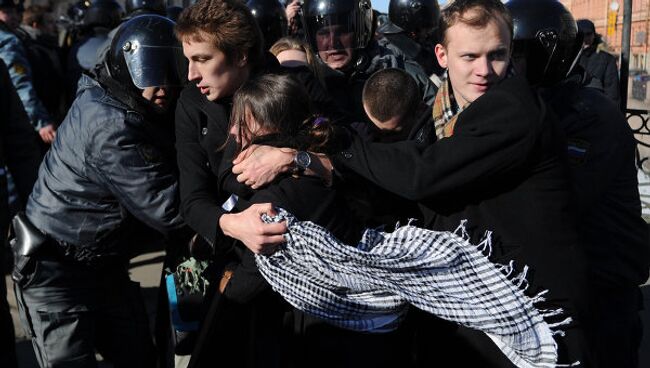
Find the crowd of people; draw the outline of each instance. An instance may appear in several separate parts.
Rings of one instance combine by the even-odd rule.
[[[373,11],[370,0],[196,0],[181,8],[155,0],[89,0],[71,4],[58,36],[51,8],[0,0],[0,227],[3,245],[11,221],[10,248],[0,247],[0,269],[9,263],[22,324],[41,367],[96,367],[96,352],[116,367],[547,367],[564,366],[637,368],[642,330],[638,312],[643,308],[639,286],[649,278],[650,254],[648,227],[642,218],[635,161],[635,139],[620,109],[615,59],[597,46],[600,41],[592,21],[575,19],[558,0],[454,0],[441,9],[436,0],[390,0],[388,19]],[[166,250],[153,337],[138,284],[129,278],[129,259],[154,242]],[[8,368],[17,367],[12,324],[3,280],[0,296],[0,354]]]

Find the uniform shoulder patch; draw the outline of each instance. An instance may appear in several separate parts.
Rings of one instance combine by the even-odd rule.
[[[18,63],[14,63],[12,66],[15,71],[16,74],[21,75],[21,76],[26,74],[27,72],[27,68],[25,65]]]
[[[586,161],[589,151],[590,143],[584,140],[572,138],[568,139],[567,151],[568,163],[572,166],[577,166],[582,164]]]

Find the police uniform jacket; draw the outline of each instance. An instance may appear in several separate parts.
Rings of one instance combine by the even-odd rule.
[[[597,50],[597,46],[592,46],[585,49],[581,54],[579,61],[579,65],[587,71],[593,78],[591,86],[602,89],[606,96],[610,98],[614,103],[618,105],[620,100],[620,92],[618,72],[616,62],[616,58],[612,55],[604,51]]]
[[[576,72],[572,77],[557,86],[544,91],[543,95],[560,119],[561,127],[566,134],[572,196],[577,206],[578,229],[589,262],[590,282],[607,289],[635,289],[647,280],[650,266],[650,246],[648,242],[648,226],[642,218],[635,160],[636,144],[632,131],[617,106],[598,90],[582,86],[589,80]]]
[[[452,136],[420,149],[412,142],[401,142],[393,144],[368,144],[353,136],[351,145],[332,158],[336,167],[344,165],[388,190],[420,203],[425,219],[425,226],[434,230],[454,231],[463,220],[468,220],[466,227],[476,245],[486,231],[493,231],[492,261],[504,263],[514,260],[518,270],[525,265],[530,266],[528,292],[532,294],[548,288],[548,301],[551,305],[560,306],[577,318],[584,301],[584,259],[577,246],[577,236],[569,208],[569,196],[566,168],[560,159],[561,141],[555,134],[555,122],[547,113],[545,108],[523,78],[515,76],[504,80],[475,101],[459,114]],[[570,345],[570,361],[583,360],[584,342],[581,331],[569,329],[563,343]]]
[[[32,71],[28,61],[24,47],[20,40],[4,23],[0,21],[0,58],[8,68],[11,79],[33,126],[36,131],[52,122],[45,107],[38,97],[33,84]]]
[[[165,233],[182,226],[177,191],[177,178],[172,155],[166,155],[163,147],[165,126],[138,106],[131,104],[125,99],[118,99],[96,80],[84,75],[79,82],[79,94],[62,125],[58,129],[56,139],[41,165],[37,182],[27,204],[26,212],[29,219],[35,226],[59,243],[70,245],[94,255],[112,255],[120,251],[116,246],[124,242],[124,237],[135,236],[124,229],[132,216],[155,230]]]

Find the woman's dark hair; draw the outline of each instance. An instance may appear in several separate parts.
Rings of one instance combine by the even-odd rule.
[[[259,142],[260,137],[251,132],[246,123],[247,112],[263,129],[269,133],[264,136],[272,138],[269,144],[301,150],[315,152],[327,152],[333,131],[332,125],[327,119],[313,115],[309,96],[304,87],[288,75],[266,74],[247,80],[234,95],[230,123],[230,127],[237,126],[240,137],[249,137],[252,143]],[[245,148],[239,145],[239,151]]]

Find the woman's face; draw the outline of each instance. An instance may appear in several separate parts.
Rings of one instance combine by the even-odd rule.
[[[270,131],[259,124],[253,116],[248,106],[245,111],[245,121],[243,122],[246,126],[240,127],[240,124],[232,124],[230,132],[236,139],[237,142],[243,147],[248,146],[254,137],[258,137],[267,134],[271,133]]]

